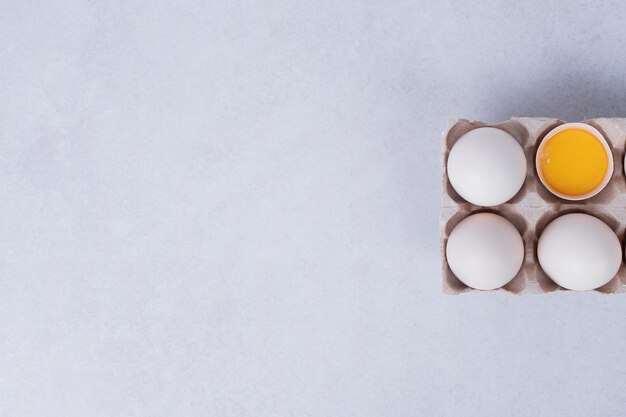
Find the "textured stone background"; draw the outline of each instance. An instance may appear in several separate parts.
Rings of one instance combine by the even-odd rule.
[[[515,115],[559,117],[569,121],[626,114],[625,2],[540,0],[527,2],[427,1],[272,1],[58,1],[40,2],[0,0],[0,415],[13,417],[190,416],[242,417],[253,416],[618,416],[626,406],[626,296],[564,293],[524,297],[480,292],[451,297],[442,294],[439,257],[440,133],[453,115],[495,123]]]

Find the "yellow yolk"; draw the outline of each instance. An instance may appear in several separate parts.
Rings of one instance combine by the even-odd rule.
[[[582,196],[595,190],[602,182],[608,170],[608,156],[603,144],[591,133],[581,129],[572,128],[558,132],[543,145],[539,154],[539,165],[545,181],[550,188],[558,193],[570,196]]]

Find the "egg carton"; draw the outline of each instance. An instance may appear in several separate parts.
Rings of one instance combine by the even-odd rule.
[[[614,162],[614,173],[608,185],[594,197],[580,201],[566,201],[551,194],[539,180],[535,166],[535,154],[542,139],[550,130],[566,122],[552,118],[537,118],[519,117],[494,125],[463,119],[452,120],[442,138],[443,191],[441,205],[441,252],[444,293],[457,294],[475,290],[462,283],[451,270],[446,260],[445,251],[447,240],[454,227],[467,216],[481,212],[489,212],[499,214],[513,223],[519,231],[524,241],[525,253],[522,267],[515,277],[505,286],[493,291],[517,294],[536,294],[567,290],[559,286],[547,276],[539,264],[537,256],[537,242],[544,228],[553,220],[561,215],[575,212],[590,214],[600,219],[613,229],[623,246],[625,234],[626,216],[626,181],[623,164],[626,139],[626,118],[599,118],[583,121],[599,130],[607,140],[612,151]],[[501,129],[512,135],[521,145],[524,150],[528,169],[524,184],[518,193],[508,202],[488,208],[474,205],[464,200],[453,188],[447,176],[447,158],[454,143],[464,134],[476,128],[488,126]],[[626,269],[623,262],[617,274],[610,282],[594,291],[602,293],[626,293]]]

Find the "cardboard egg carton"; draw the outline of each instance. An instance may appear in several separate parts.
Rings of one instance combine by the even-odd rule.
[[[584,121],[603,133],[612,151],[614,162],[614,173],[606,188],[592,198],[581,201],[566,201],[551,194],[539,180],[535,166],[535,153],[542,139],[551,130],[564,122],[558,119],[546,118],[513,118],[505,122],[492,125],[480,122],[458,119],[451,121],[442,139],[443,187],[441,219],[441,251],[443,263],[443,291],[449,294],[458,294],[475,290],[466,286],[453,274],[446,260],[445,250],[448,237],[455,226],[467,216],[480,212],[492,212],[503,216],[515,225],[523,238],[525,249],[524,262],[519,272],[507,285],[494,291],[518,294],[535,294],[566,290],[552,281],[539,266],[537,255],[537,242],[544,228],[559,215],[575,212],[585,213],[598,217],[614,230],[623,247],[626,221],[626,180],[623,163],[626,138],[626,118],[599,118]],[[447,158],[454,143],[464,134],[473,129],[486,126],[500,128],[516,138],[524,150],[527,163],[527,176],[524,184],[518,193],[507,203],[488,208],[474,205],[461,198],[452,187],[447,176]],[[594,291],[603,293],[626,293],[626,269],[623,261],[617,275],[607,284]]]

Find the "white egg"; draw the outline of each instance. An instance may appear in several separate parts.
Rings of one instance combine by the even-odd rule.
[[[491,290],[503,286],[512,280],[519,270],[522,264],[524,256],[524,244],[519,232],[513,224],[501,216],[490,213],[479,213],[463,219],[453,230],[448,239],[446,249],[446,255],[449,266],[456,277],[469,287],[481,290]]]
[[[484,127],[472,130],[459,138],[452,148],[448,158],[447,171],[450,182],[455,191],[464,199],[473,204],[483,206],[494,206],[504,203],[512,198],[519,191],[523,184],[526,176],[527,164],[523,149],[513,136],[502,130],[490,127]]]
[[[621,264],[622,256],[621,245],[613,230],[602,221],[595,217],[585,214],[575,213],[561,216],[549,223],[539,238],[537,252],[540,265],[546,274],[555,282],[562,287],[572,290],[591,290],[602,286],[609,282],[616,274]]]

